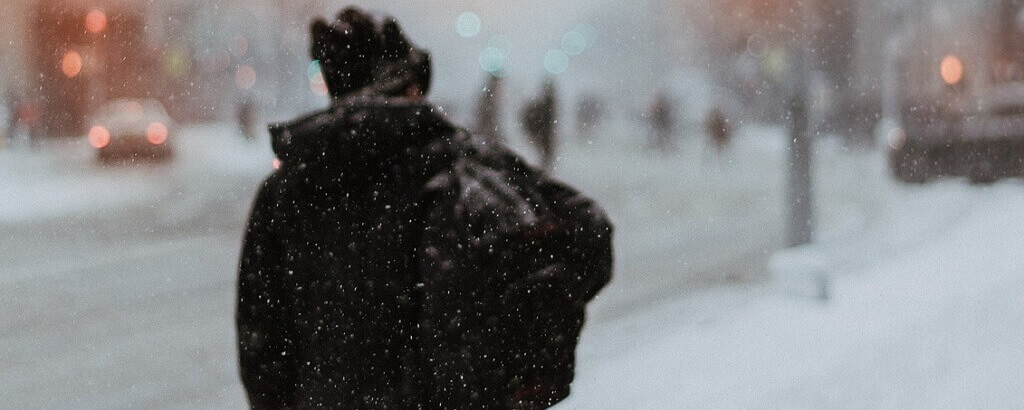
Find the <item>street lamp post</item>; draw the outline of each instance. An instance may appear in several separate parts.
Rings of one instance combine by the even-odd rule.
[[[798,38],[794,52],[796,62],[793,74],[793,84],[789,107],[790,112],[789,167],[788,183],[787,187],[788,209],[787,241],[789,246],[796,247],[810,243],[813,236],[814,217],[813,200],[813,182],[811,173],[812,163],[813,142],[810,134],[807,80],[810,76],[810,33],[812,25],[810,21],[813,15],[806,5],[803,9],[805,18],[802,30],[797,34]]]

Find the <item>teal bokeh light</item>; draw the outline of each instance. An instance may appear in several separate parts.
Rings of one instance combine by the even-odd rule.
[[[487,47],[480,53],[480,65],[483,70],[493,74],[501,73],[505,67],[505,63],[506,57],[504,52],[496,47]]]
[[[545,69],[550,73],[554,75],[562,74],[567,71],[569,63],[569,56],[563,50],[550,50],[545,56],[544,63]]]
[[[460,14],[457,19],[456,26],[456,31],[460,36],[468,38],[474,37],[480,33],[482,26],[481,18],[477,14],[467,11]]]

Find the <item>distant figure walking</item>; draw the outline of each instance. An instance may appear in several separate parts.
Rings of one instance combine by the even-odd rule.
[[[591,94],[582,97],[578,104],[577,113],[577,131],[580,141],[586,143],[592,143],[594,138],[594,131],[599,124],[604,114],[604,107],[600,98]]]
[[[258,128],[257,123],[258,122],[255,103],[252,98],[245,97],[239,104],[237,111],[237,119],[239,127],[246,139],[250,141],[255,140]]]
[[[502,85],[501,78],[492,74],[488,75],[487,83],[483,89],[478,101],[477,114],[476,132],[487,140],[488,143],[495,144],[503,143],[505,140],[501,124],[501,111]]]
[[[529,103],[523,110],[521,114],[521,120],[523,128],[531,143],[536,146],[541,155],[542,165],[545,170],[550,170],[554,162],[556,141],[555,128],[557,120],[557,110],[555,83],[549,79],[545,84],[541,96]]]
[[[38,133],[40,124],[41,110],[37,102],[29,99],[20,99],[15,106],[15,122],[13,134],[15,140],[18,140],[21,144],[30,147],[35,147],[36,134]]]
[[[719,155],[728,147],[731,137],[731,127],[726,116],[720,107],[714,107],[708,114],[704,125],[714,147]]]
[[[675,119],[673,113],[673,106],[668,96],[664,93],[659,93],[656,98],[650,109],[649,117],[652,124],[651,145],[652,148],[662,152],[667,152],[675,148],[674,141],[674,135]]]
[[[16,117],[14,114],[15,111],[12,97],[10,92],[8,92],[2,97],[4,98],[0,107],[0,152],[12,136],[16,123]]]

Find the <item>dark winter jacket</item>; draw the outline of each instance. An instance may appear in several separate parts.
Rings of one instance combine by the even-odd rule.
[[[242,379],[253,407],[404,408],[543,408],[567,396],[573,376],[574,350],[584,318],[584,305],[611,279],[611,228],[601,211],[588,199],[539,173],[502,147],[487,144],[450,124],[428,104],[397,100],[362,99],[271,129],[275,152],[284,165],[262,185],[254,205],[243,248],[239,276],[237,319]]]

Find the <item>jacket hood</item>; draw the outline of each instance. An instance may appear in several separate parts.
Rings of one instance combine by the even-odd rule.
[[[297,164],[352,165],[359,163],[377,163],[407,150],[422,147],[431,141],[455,133],[455,127],[445,118],[440,109],[425,101],[405,98],[356,97],[341,101],[324,110],[318,111],[288,122],[275,124],[269,127],[274,152],[285,166]]]

